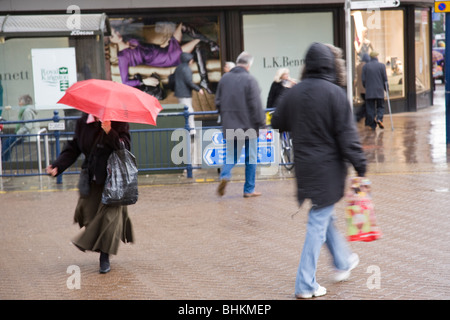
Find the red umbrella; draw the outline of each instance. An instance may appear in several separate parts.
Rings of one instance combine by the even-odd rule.
[[[92,79],[78,82],[67,89],[64,95],[58,102],[72,107],[95,116],[102,120],[108,120],[156,125],[156,120],[158,113],[162,110],[162,106],[156,98],[131,86],[107,80]]]

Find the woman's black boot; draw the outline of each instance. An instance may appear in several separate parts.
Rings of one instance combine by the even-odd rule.
[[[108,273],[110,270],[109,254],[102,252],[100,252],[100,267],[99,272],[103,274],[104,273]]]

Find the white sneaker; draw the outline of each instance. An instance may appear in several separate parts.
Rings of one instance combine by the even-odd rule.
[[[340,270],[336,271],[336,273],[334,277],[334,281],[337,282],[343,281],[347,280],[350,276],[351,272],[359,263],[359,257],[356,253],[352,253],[349,259],[349,263],[350,267],[349,269],[344,271]]]
[[[317,297],[325,295],[327,292],[326,288],[319,285],[318,289],[312,293],[298,294],[295,295],[297,299],[308,299],[313,297]]]

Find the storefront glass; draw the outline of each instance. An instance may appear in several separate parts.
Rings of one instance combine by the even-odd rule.
[[[107,77],[112,80],[136,87],[157,97],[163,105],[168,104],[178,104],[178,100],[168,85],[169,77],[180,63],[180,56],[182,52],[192,53],[195,62],[191,67],[193,74],[193,82],[204,89],[205,95],[200,95],[193,89],[192,96],[193,107],[195,111],[204,111],[215,110],[214,93],[222,73],[220,57],[218,15],[195,17],[191,16],[159,18],[149,16],[133,17],[110,17],[111,29],[111,37],[106,37],[107,47]]]
[[[301,71],[303,66],[303,61],[306,51],[313,42],[333,43],[333,17],[332,12],[320,12],[316,13],[294,13],[272,14],[261,14],[243,15],[243,22],[244,49],[253,55],[255,59],[250,72],[257,78],[262,91],[261,97],[264,105],[266,105],[269,91],[277,70],[281,68],[285,68],[289,69],[291,78],[299,80]]]
[[[430,73],[430,55],[429,42],[430,44],[429,35],[430,30],[429,17],[429,8],[423,9],[415,9],[415,52],[416,62],[415,60],[416,68],[416,93],[420,94],[421,93],[430,90],[431,86]]]
[[[104,78],[104,60],[100,50],[103,50],[103,43],[95,37],[38,37],[34,38],[12,38],[0,43],[0,89],[3,93],[0,100],[1,116],[7,120],[17,120],[19,98],[24,95],[29,95],[40,117],[53,117],[53,110],[60,109],[73,109],[56,103],[64,94],[68,87],[78,81],[94,78]]]
[[[35,100],[34,94],[33,75],[33,62],[32,49],[53,48],[69,48],[68,38],[62,37],[58,38],[43,38],[21,39],[9,39],[0,44],[0,78],[3,89],[3,106],[17,106],[19,97],[25,94],[29,95]],[[42,75],[47,78],[43,80],[49,83],[50,70],[44,71]],[[35,59],[35,67],[37,61]]]
[[[354,36],[354,63],[353,67],[354,73],[354,103],[361,103],[361,71],[364,63],[362,60],[364,53],[370,54],[373,51],[378,52],[378,61],[385,64],[388,78],[389,90],[389,94],[390,98],[401,98],[405,97],[405,70],[406,70],[404,54],[404,14],[402,10],[369,10],[352,11]]]

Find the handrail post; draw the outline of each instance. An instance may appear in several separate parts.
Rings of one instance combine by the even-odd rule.
[[[45,132],[46,132],[46,128],[43,128],[38,131],[37,136],[36,143],[37,141],[37,147],[38,165],[38,171],[40,176],[42,173],[42,168],[41,164],[42,160],[41,151],[41,144],[40,146],[41,138],[41,134]]]
[[[54,133],[55,139],[55,143],[56,159],[59,155],[60,153],[60,132],[59,130],[55,130]],[[59,112],[56,110],[54,110],[54,112],[53,121],[56,123],[60,121]],[[59,174],[57,177],[57,184],[62,184],[62,174]]]
[[[185,127],[187,134],[187,145],[186,149],[187,155],[187,164],[186,168],[187,172],[187,178],[191,178],[193,177],[192,173],[192,169],[191,150],[191,144],[190,131],[191,129],[189,123],[189,118],[190,114],[189,113],[188,106],[184,105],[184,112],[183,112],[185,119]]]

